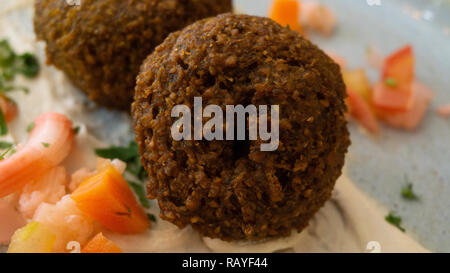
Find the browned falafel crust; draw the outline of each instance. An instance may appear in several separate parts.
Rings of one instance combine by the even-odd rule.
[[[83,0],[80,6],[69,6],[64,0],[37,0],[35,6],[34,26],[37,38],[47,42],[47,51],[48,62],[53,64],[64,72],[73,83],[87,94],[89,98],[101,105],[124,110],[129,110],[133,97],[134,89],[139,68],[146,57],[172,32],[180,29],[200,19],[231,11],[232,5],[230,0]]]
[[[295,229],[300,231],[308,225],[308,221],[330,197],[332,190],[344,164],[344,157],[350,143],[344,115],[346,111],[344,100],[346,93],[339,67],[320,49],[293,31],[282,27],[270,19],[250,16],[225,14],[198,22],[170,35],[143,64],[137,83],[132,112],[137,140],[144,165],[149,174],[148,192],[151,199],[158,199],[162,218],[182,227],[190,224],[204,236],[226,240],[257,240],[287,236]],[[173,141],[170,130],[175,119],[171,117],[172,106],[181,104],[193,106],[194,96],[202,96],[204,108],[208,104],[227,105],[280,105],[280,145],[278,150],[273,152],[260,152],[260,141]]]

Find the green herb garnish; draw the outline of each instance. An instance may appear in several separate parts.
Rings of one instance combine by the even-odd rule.
[[[13,147],[14,144],[9,142],[1,141],[0,142],[0,150],[8,149],[12,147]]]
[[[38,76],[37,75],[39,71],[39,64],[37,58],[32,54],[28,53],[24,53],[24,54],[17,56],[15,61],[14,66],[15,71],[29,78],[34,78],[32,77]]]
[[[103,149],[96,149],[95,151],[98,156],[109,159],[119,159],[127,163],[133,160],[138,154],[137,144],[135,142],[131,142],[128,147],[123,147],[113,146],[109,148]]]
[[[3,93],[3,97],[4,95],[5,97],[4,93],[10,92],[13,91],[24,91],[27,95],[29,92],[28,88],[20,86],[14,86],[8,85],[6,84],[6,80],[3,75],[0,74],[0,93]],[[7,98],[11,100],[9,97]]]
[[[402,189],[401,194],[404,199],[411,200],[417,200],[420,198],[414,193],[413,188],[413,184],[411,183],[409,183]]]
[[[13,80],[16,74],[21,74],[26,77],[31,78],[37,76],[39,69],[39,64],[37,59],[34,55],[30,53],[26,53],[18,55],[13,51],[8,41],[3,39],[0,43],[0,74],[4,80],[9,81]]]
[[[148,219],[153,222],[156,222],[157,219],[156,218],[153,214],[147,214]]]
[[[2,40],[1,42],[0,40],[0,66],[5,67],[9,66],[13,63],[15,55],[9,44],[10,43],[6,40]]]
[[[397,85],[397,81],[393,78],[386,78],[385,80],[385,84],[390,87],[396,87]]]
[[[0,136],[6,135],[8,133],[8,129],[5,117],[1,109],[0,110]]]
[[[132,142],[126,147],[121,147],[113,146],[109,148],[105,149],[96,149],[95,151],[97,156],[104,158],[111,159],[118,159],[127,163],[127,171],[132,174],[138,178],[143,182],[148,176],[140,161],[140,156],[138,152],[138,147],[136,142]]]
[[[148,199],[147,199],[145,187],[143,184],[130,181],[128,181],[128,183],[132,189],[133,189],[137,196],[139,200],[139,201],[144,208],[150,208],[150,203]]]
[[[397,216],[391,212],[385,217],[385,219],[386,221],[395,226],[403,232],[405,232],[405,230],[401,225],[402,220],[401,217]]]
[[[44,142],[42,143],[43,147],[48,148],[50,145],[51,144],[45,143]]]
[[[32,122],[27,126],[26,130],[28,134],[29,133],[34,129],[35,125],[35,124],[36,123]]]
[[[13,147],[8,148],[7,150],[0,154],[0,160],[6,159],[5,158],[8,154],[12,154],[15,153],[15,149],[14,151]]]
[[[77,135],[78,134],[80,130],[80,126],[77,126],[73,128],[74,133]]]
[[[18,55],[14,52],[7,40],[0,40],[0,95],[8,100],[13,101],[4,94],[11,91],[20,90],[28,93],[28,89],[26,87],[10,85],[8,82],[13,80],[17,74],[21,74],[28,78],[36,77],[39,72],[39,63],[37,59],[34,55],[30,53],[26,53]],[[0,135],[6,135],[8,131],[3,113],[0,113]]]

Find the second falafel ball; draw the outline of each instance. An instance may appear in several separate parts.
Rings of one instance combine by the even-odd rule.
[[[53,64],[64,72],[72,82],[89,96],[93,100],[99,104],[128,111],[132,101],[135,83],[139,68],[145,58],[172,32],[180,29],[200,19],[231,11],[232,5],[230,0],[83,0],[80,5],[68,5],[69,1],[57,0],[36,0],[35,7],[34,26],[38,39],[47,42],[47,54],[48,62]]]
[[[300,231],[306,227],[310,219],[330,197],[332,190],[344,164],[345,155],[350,142],[345,117],[346,107],[344,101],[346,91],[338,65],[316,46],[290,29],[282,27],[270,19],[250,16],[226,14],[197,22],[181,31],[172,34],[147,58],[138,77],[132,112],[137,140],[142,158],[142,162],[149,174],[148,194],[151,199],[158,199],[162,218],[182,227],[190,224],[203,235],[224,240],[259,240],[287,236],[294,230]],[[226,105],[279,105],[280,144],[278,150],[271,152],[260,152],[261,141],[205,141],[175,141],[171,136],[171,126],[177,119],[170,117],[173,106],[181,104],[193,107],[194,97],[202,97],[203,106],[214,104],[225,109]]]

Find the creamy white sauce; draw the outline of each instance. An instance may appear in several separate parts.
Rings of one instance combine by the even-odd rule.
[[[276,251],[293,252],[369,252],[366,247],[383,252],[423,252],[428,251],[408,236],[384,220],[387,211],[356,188],[345,175],[338,180],[333,196],[312,220],[309,227],[299,234],[295,232],[287,238],[255,243],[247,242],[238,242],[230,243],[215,239],[202,238],[189,227],[182,230],[167,222],[158,219],[146,233],[137,235],[123,235],[107,232],[106,235],[126,252],[272,252]],[[30,88],[30,94],[16,92],[11,95],[19,104],[19,115],[10,126],[10,134],[3,139],[12,140],[18,143],[24,143],[27,134],[24,128],[40,114],[49,111],[54,111],[66,114],[82,127],[76,139],[75,149],[64,164],[70,174],[82,167],[95,168],[94,148],[115,144],[122,143],[132,138],[130,117],[124,113],[113,113],[94,107],[67,79],[63,74],[52,67],[45,66],[44,44],[35,42],[32,26],[33,0],[3,0],[0,9],[0,39],[7,38],[15,50],[20,53],[26,51],[34,52],[40,60],[42,68],[38,78],[29,81],[18,76],[16,85],[24,85]],[[157,203],[152,201],[152,213],[158,215]],[[100,137],[103,141],[91,135],[90,132]]]
[[[204,239],[207,246],[215,251],[222,252],[265,252],[282,250],[292,252],[369,252],[373,250],[371,246],[379,247],[381,252],[426,252],[426,249],[395,227],[386,222],[383,217],[389,212],[357,189],[345,174],[337,182],[332,198],[325,205],[312,219],[308,228],[299,234],[295,233],[288,238],[253,244],[249,243],[229,243],[218,240]]]

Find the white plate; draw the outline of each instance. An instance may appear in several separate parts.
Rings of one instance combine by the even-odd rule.
[[[339,27],[336,35],[329,39],[312,37],[313,41],[320,45],[323,49],[332,50],[346,58],[351,68],[368,67],[365,58],[365,52],[368,45],[375,45],[382,53],[387,54],[410,42],[414,47],[417,60],[416,70],[418,79],[432,88],[436,95],[430,111],[418,131],[414,133],[408,133],[384,127],[380,136],[376,140],[361,132],[355,124],[350,124],[352,144],[347,160],[347,166],[350,177],[360,188],[380,201],[401,216],[408,232],[413,234],[425,247],[437,251],[450,252],[450,119],[442,119],[433,112],[436,107],[450,102],[450,1],[395,1],[380,0],[382,6],[369,6],[366,0],[323,0],[322,2],[334,10],[339,20]],[[258,15],[266,15],[271,0],[234,0],[238,11]],[[420,196],[420,202],[403,201],[400,195],[401,189],[406,183],[405,176],[413,183],[414,189]],[[372,81],[379,76],[377,71],[369,70]]]
[[[353,143],[347,161],[348,173],[357,185],[401,216],[409,233],[417,235],[418,239],[427,249],[450,252],[450,120],[445,120],[439,117],[430,110],[421,128],[415,133],[406,133],[386,127],[376,140],[362,133],[354,123],[350,125]],[[331,49],[347,58],[350,67],[367,67],[365,60],[366,45],[373,44],[382,52],[387,54],[407,43],[413,43],[417,58],[417,73],[419,80],[430,86],[435,91],[436,97],[431,108],[450,102],[450,7],[450,1],[428,0],[417,1],[397,0],[381,0],[381,6],[369,6],[365,0],[324,0],[336,13],[340,22],[336,35],[329,39],[315,37],[311,39],[325,49]],[[271,0],[234,0],[238,11],[263,16],[267,13]],[[414,189],[421,197],[419,202],[406,202],[400,196],[401,189],[405,184],[405,174],[414,185]],[[116,120],[121,116],[101,109],[92,112],[92,123],[115,124],[107,121]],[[23,27],[31,33],[32,29],[31,15],[27,11],[24,17]],[[97,130],[97,136],[109,135],[108,130]],[[370,71],[373,81],[379,75],[374,71]],[[125,140],[131,135],[123,135]]]

